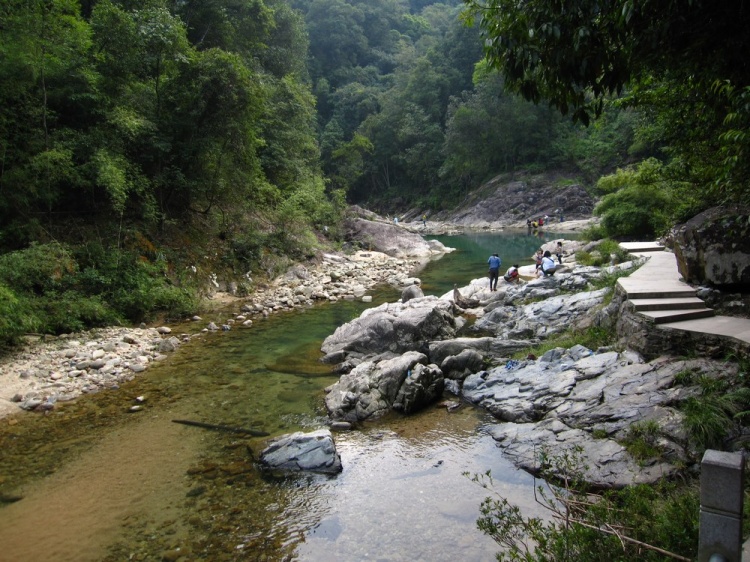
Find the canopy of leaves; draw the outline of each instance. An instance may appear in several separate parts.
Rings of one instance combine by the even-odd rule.
[[[113,225],[138,225],[156,237],[165,225],[198,221],[218,231],[250,212],[273,212],[284,196],[322,184],[315,132],[315,111],[306,72],[307,41],[302,18],[281,0],[223,0],[171,2],[164,0],[98,0],[86,3],[85,9],[76,1],[23,2],[13,0],[0,7],[0,80],[0,249],[21,248],[34,240],[67,239],[71,222],[81,219],[113,231]]]
[[[750,176],[745,157],[750,146],[746,132],[750,123],[750,106],[744,102],[750,82],[750,64],[745,56],[750,46],[750,37],[746,32],[750,19],[750,13],[742,3],[701,0],[654,2],[583,0],[574,4],[537,0],[465,0],[467,22],[478,21],[485,38],[485,55],[489,65],[503,74],[508,88],[537,103],[543,100],[585,124],[602,113],[606,99],[625,93],[627,103],[645,110],[652,133],[656,133],[668,155],[682,160],[684,179],[705,188],[704,206],[732,198],[739,199],[747,195]]]

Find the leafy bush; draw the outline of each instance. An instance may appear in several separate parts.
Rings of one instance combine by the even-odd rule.
[[[604,560],[662,561],[668,553],[691,558],[697,550],[698,534],[699,494],[696,486],[661,483],[656,486],[641,485],[602,494],[593,494],[582,481],[585,468],[582,463],[579,448],[551,458],[543,452],[540,458],[540,475],[547,482],[535,489],[535,499],[547,512],[550,517],[524,517],[520,509],[495,492],[482,502],[477,527],[503,547],[496,556],[499,561],[527,562],[551,562],[566,561],[597,562]],[[490,472],[471,478],[487,489],[493,490]]]
[[[38,321],[35,315],[32,314],[27,300],[19,297],[8,287],[0,283],[0,345],[15,344],[24,333],[38,331]]]
[[[612,237],[653,237],[664,233],[673,225],[676,203],[685,186],[672,181],[667,177],[663,165],[652,157],[640,163],[635,170],[618,170],[614,176],[607,176],[600,179],[597,185],[598,191],[607,193],[593,211],[602,218],[601,226],[606,235]]]
[[[56,242],[45,244],[33,244],[24,250],[13,252],[0,256],[0,281],[20,293],[31,293],[40,295],[57,290],[64,285],[67,280],[77,272],[77,265],[68,248]]]
[[[588,241],[594,241],[599,240],[605,237],[605,233],[603,228],[599,225],[592,225],[582,231],[581,235],[583,240]]]
[[[4,317],[0,321],[0,343],[11,344],[17,342],[20,335],[32,331],[57,334],[82,330],[90,327],[121,323],[125,320],[137,322],[150,318],[157,312],[165,312],[169,315],[183,317],[195,311],[198,303],[193,291],[173,285],[167,275],[166,264],[160,260],[153,264],[134,252],[104,248],[94,243],[74,249],[55,243],[33,245],[26,249],[0,256],[0,313]]]

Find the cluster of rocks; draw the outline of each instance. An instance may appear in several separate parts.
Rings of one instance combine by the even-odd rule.
[[[190,336],[183,334],[179,338],[172,335],[169,327],[164,326],[157,328],[107,328],[74,335],[65,335],[36,343],[31,347],[0,361],[0,376],[4,377],[3,394],[0,400],[0,416],[19,407],[25,410],[47,411],[53,409],[56,403],[71,400],[82,394],[116,388],[123,382],[146,370],[151,363],[163,360]]]
[[[507,455],[520,467],[533,472],[538,468],[539,451],[547,448],[556,454],[579,449],[587,463],[587,480],[599,487],[620,487],[634,483],[651,482],[674,473],[676,460],[686,464],[695,460],[682,424],[683,414],[676,406],[681,401],[700,392],[698,388],[676,384],[675,375],[689,371],[705,377],[720,377],[726,372],[726,364],[703,359],[687,360],[660,358],[647,363],[635,352],[618,352],[604,348],[595,352],[580,345],[568,349],[554,348],[536,360],[513,362],[469,375],[463,382],[460,394],[463,398],[488,410],[497,418],[506,422],[490,428],[490,433]],[[633,459],[622,444],[631,439],[634,424],[655,424],[652,439],[661,456],[646,462]]]
[[[689,371],[708,377],[720,377],[727,365],[709,360],[679,360],[663,357],[647,363],[636,352],[618,352],[608,348],[591,350],[579,345],[569,349],[556,348],[541,356],[518,361],[509,359],[512,354],[533,345],[553,333],[594,322],[615,322],[607,316],[617,309],[603,302],[610,289],[585,290],[593,279],[639,265],[632,262],[607,268],[573,267],[569,272],[519,285],[508,284],[491,293],[484,278],[438,298],[409,294],[405,302],[384,304],[343,325],[323,343],[324,358],[343,374],[337,382],[326,389],[325,405],[336,428],[349,427],[394,411],[410,414],[440,399],[444,390],[488,410],[503,423],[487,430],[516,465],[532,472],[538,469],[538,453],[548,447],[556,453],[579,450],[587,466],[586,478],[597,487],[618,487],[640,482],[653,482],[674,472],[675,460],[686,464],[694,461],[677,403],[700,392],[696,387],[682,386],[675,381],[676,374]],[[652,438],[660,454],[658,459],[645,461],[632,458],[625,446],[636,424],[650,424],[658,429]],[[456,334],[462,324],[459,315],[467,312],[479,317],[471,330],[492,334],[481,337],[461,337]],[[476,306],[467,310],[456,305],[455,296]]]

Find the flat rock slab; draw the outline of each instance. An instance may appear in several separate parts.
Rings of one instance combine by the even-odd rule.
[[[634,484],[654,482],[676,473],[677,469],[673,466],[666,463],[657,462],[643,466],[632,458],[623,446],[610,439],[596,439],[587,431],[571,428],[558,420],[550,419],[538,424],[522,424],[508,423],[491,428],[490,433],[504,453],[513,460],[514,464],[532,473],[537,473],[539,469],[539,453],[546,450],[550,455],[558,456],[565,452],[572,452],[576,447],[587,464],[583,475],[591,485],[601,488],[620,488]]]

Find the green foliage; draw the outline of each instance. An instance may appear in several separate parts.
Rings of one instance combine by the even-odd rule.
[[[721,202],[735,203],[747,198],[750,172],[745,155],[748,147],[750,120],[750,74],[741,56],[749,42],[744,30],[750,18],[741,6],[702,2],[637,3],[630,0],[581,0],[573,11],[563,4],[535,0],[520,3],[512,0],[463,0],[467,8],[463,18],[472,26],[476,18],[483,32],[487,66],[502,73],[507,88],[536,103],[544,101],[584,123],[605,115],[608,100],[622,95],[620,107],[637,108],[643,120],[629,147],[644,155],[666,154],[679,163],[678,178],[691,184],[690,203],[697,203],[691,214]],[[637,216],[639,205],[631,201],[612,222],[611,228],[640,229],[649,224],[647,216]],[[586,149],[593,153],[600,151],[595,142]]]
[[[582,231],[582,239],[588,241],[592,241],[599,240],[606,237],[604,230],[600,225],[592,225]]]
[[[29,248],[0,256],[0,290],[8,299],[3,305],[7,314],[0,329],[0,341],[13,344],[22,333],[33,331],[56,334],[82,330],[89,327],[120,323],[124,320],[135,322],[153,318],[156,313],[164,313],[173,317],[184,317],[194,312],[197,304],[193,289],[174,286],[166,275],[165,263],[158,261],[152,264],[136,253],[98,247],[94,243],[76,253],[69,248],[57,243],[33,245]]]
[[[687,385],[697,383],[701,390],[700,395],[690,397],[678,405],[684,416],[683,423],[692,440],[697,444],[700,449],[714,448],[723,449],[724,440],[736,429],[738,421],[742,421],[750,407],[750,387],[731,385],[729,380],[700,374],[690,371],[683,371],[675,376],[675,383]]]
[[[579,264],[600,267],[605,265],[609,265],[613,262],[618,264],[628,260],[628,252],[622,249],[616,240],[606,239],[601,241],[598,245],[589,252],[585,251],[580,251],[576,252],[576,260]]]
[[[17,343],[22,335],[29,332],[34,332],[38,330],[38,320],[31,312],[28,300],[20,298],[9,288],[0,281],[0,346],[12,345]]]
[[[633,423],[629,428],[624,443],[627,450],[637,461],[646,461],[657,457],[661,454],[661,450],[658,444],[659,432],[660,428],[657,422],[652,420]]]
[[[595,214],[602,216],[601,226],[606,234],[613,237],[653,237],[665,233],[673,224],[675,207],[679,207],[678,203],[680,193],[685,190],[685,186],[670,180],[666,175],[663,165],[653,158],[642,162],[636,169],[626,171],[620,170],[613,176],[602,178],[597,184],[600,192],[607,192],[595,209]]]
[[[642,485],[595,495],[584,483],[585,467],[582,462],[580,448],[551,457],[543,452],[540,459],[540,476],[547,481],[534,492],[537,503],[547,511],[547,517],[525,517],[519,507],[512,504],[492,489],[491,474],[474,476],[473,480],[494,493],[484,500],[480,508],[481,515],[477,522],[478,528],[497,542],[501,549],[496,556],[499,561],[526,562],[555,562],[563,560],[591,561],[616,560],[661,561],[670,553],[691,558],[697,549],[699,501],[697,487],[690,485],[679,487],[674,484],[662,483],[654,487]]]

